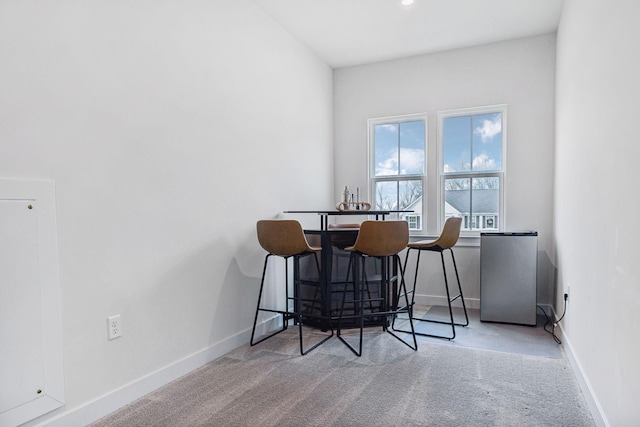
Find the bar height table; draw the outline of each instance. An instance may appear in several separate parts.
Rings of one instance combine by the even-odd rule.
[[[380,219],[384,220],[387,215],[394,213],[409,213],[414,211],[412,210],[362,210],[354,209],[352,210],[291,210],[283,211],[283,213],[290,214],[318,214],[320,217],[320,228],[323,232],[328,229],[328,222],[329,216],[353,216],[357,215],[362,216],[374,216],[376,220]]]
[[[299,271],[301,282],[299,288],[294,289],[294,292],[316,292],[302,289],[305,283],[318,286],[321,297],[320,306],[311,308],[316,311],[308,320],[308,324],[327,330],[330,326],[334,311],[338,309],[342,296],[341,291],[346,279],[346,266],[349,258],[345,258],[344,269],[333,262],[349,255],[347,252],[342,252],[343,248],[354,244],[358,234],[358,228],[341,228],[329,229],[329,216],[371,216],[378,220],[385,220],[388,215],[394,213],[408,213],[414,211],[406,210],[353,210],[345,211],[337,210],[290,210],[282,212],[288,214],[316,214],[320,216],[320,229],[304,229],[305,234],[312,245],[319,245],[323,248],[320,257],[320,275],[317,279],[310,277],[305,277],[305,271]],[[338,294],[338,299],[334,301],[333,294]],[[383,265],[375,268],[384,269]],[[302,311],[304,307],[296,307]],[[303,265],[300,269],[305,270]],[[374,275],[375,271],[370,272]],[[376,292],[375,288],[372,292]]]

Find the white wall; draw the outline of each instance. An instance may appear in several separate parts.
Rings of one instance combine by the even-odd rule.
[[[73,411],[201,351],[213,355],[218,344],[223,350],[248,339],[263,256],[255,237],[255,220],[276,216],[284,209],[309,209],[333,204],[332,70],[248,1],[57,1],[7,0],[0,3],[0,177],[53,179],[56,185],[64,359],[67,406],[53,415]],[[106,317],[121,314],[123,338],[107,342]]]
[[[436,136],[437,112],[441,110],[501,104],[507,104],[508,112],[507,178],[506,183],[506,230],[537,230],[539,234],[539,303],[552,303],[554,272],[549,255],[552,251],[553,154],[554,132],[555,50],[555,34],[546,35],[336,70],[334,74],[334,101],[335,175],[334,196],[337,200],[344,186],[367,188],[367,118],[426,112],[428,116],[428,169],[437,170]],[[477,303],[479,296],[479,251],[476,246],[456,250],[467,299]],[[436,206],[431,206],[427,213],[427,233],[438,235]],[[444,294],[438,281],[425,276],[424,281],[434,283],[429,289],[418,289],[419,293],[436,296]],[[425,269],[441,276],[438,256]],[[437,180],[430,180],[426,188],[430,193],[437,191]]]
[[[636,400],[640,393],[640,346],[636,327],[640,322],[640,268],[637,245],[640,235],[636,222],[640,208],[637,185],[640,181],[637,104],[640,97],[640,58],[638,54],[640,47],[640,3],[634,0],[592,0],[588,1],[566,0],[558,35],[557,65],[557,124],[555,198],[555,218],[558,272],[558,297],[570,286],[567,314],[562,324],[566,344],[570,347],[578,369],[591,389],[605,419],[612,426],[636,426],[640,419],[640,408]]]

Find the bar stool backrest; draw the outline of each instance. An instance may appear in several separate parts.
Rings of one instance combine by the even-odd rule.
[[[403,220],[397,221],[364,221],[361,225],[355,244],[351,247],[344,250],[356,252],[371,256],[391,256],[396,254],[405,249],[409,241],[409,234],[408,223]]]
[[[460,234],[462,218],[460,217],[449,217],[445,222],[443,229],[439,238],[430,245],[435,246],[442,248],[442,250],[449,249],[454,246],[457,242]]]
[[[318,247],[311,247],[307,241],[302,228],[299,222],[295,220],[261,220],[257,222],[257,234],[260,245],[268,252],[274,255],[286,257],[301,254],[307,252],[316,252],[322,249]]]

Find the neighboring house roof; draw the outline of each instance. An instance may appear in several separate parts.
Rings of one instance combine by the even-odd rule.
[[[473,189],[473,211],[476,214],[491,213],[497,213],[498,205],[499,189]],[[470,197],[469,190],[449,190],[445,192],[445,202],[453,208],[458,213],[467,213],[469,210],[469,203]],[[408,210],[413,210],[417,212],[421,211],[422,196],[405,208]]]
[[[498,205],[499,189],[473,189],[473,207],[472,211],[476,214],[489,213],[497,213]],[[445,201],[459,212],[463,213],[469,211],[470,194],[469,190],[450,190],[445,192]]]
[[[422,197],[418,197],[416,200],[405,208],[407,210],[413,210],[417,212],[421,211],[421,209]]]

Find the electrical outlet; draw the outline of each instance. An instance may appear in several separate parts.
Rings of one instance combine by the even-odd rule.
[[[567,301],[568,301],[570,294],[570,285],[568,285],[565,292],[564,296],[564,300]]]
[[[108,328],[108,340],[112,340],[118,338],[122,336],[121,321],[120,314],[114,315],[107,318]]]

